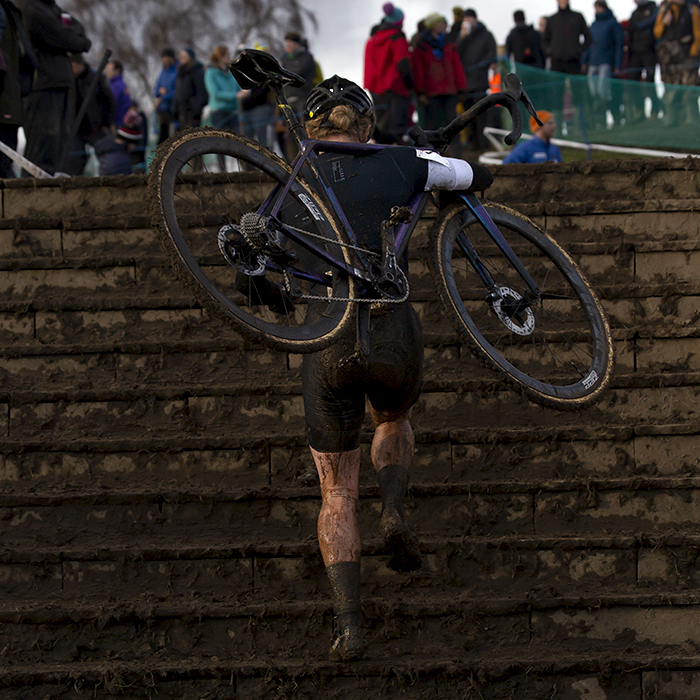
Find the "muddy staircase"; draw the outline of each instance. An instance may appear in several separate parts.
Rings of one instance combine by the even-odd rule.
[[[694,161],[606,162],[591,164],[501,167],[490,197],[513,204],[547,227],[573,253],[597,288],[609,313],[618,353],[613,387],[600,404],[576,415],[538,408],[507,389],[460,348],[439,307],[422,255],[430,212],[412,249],[414,299],[427,331],[427,384],[415,415],[417,450],[408,512],[427,553],[423,571],[407,576],[390,572],[377,533],[380,499],[369,461],[364,458],[359,516],[363,535],[363,598],[369,636],[368,656],[358,664],[332,664],[325,659],[332,627],[329,591],[315,539],[319,492],[303,478],[311,465],[304,438],[298,357],[255,348],[198,308],[174,278],[148,226],[143,178],[6,182],[2,190],[0,304],[0,700],[110,698],[359,698],[681,700],[700,697],[700,425],[698,397],[700,390],[700,169]],[[366,455],[371,433],[368,423],[363,445]]]

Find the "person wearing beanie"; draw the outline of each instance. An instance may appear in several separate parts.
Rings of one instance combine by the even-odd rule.
[[[423,23],[426,30],[431,31],[437,26],[443,24],[445,25],[442,32],[437,33],[443,33],[447,26],[447,21],[445,17],[441,14],[437,12],[433,12],[424,18]]]
[[[133,173],[131,153],[144,135],[144,125],[142,117],[134,108],[130,108],[124,116],[123,120],[117,130],[116,135],[108,134],[97,141],[94,146],[95,153],[99,161],[99,172],[100,176],[119,175],[128,175]]]
[[[558,147],[550,141],[556,131],[556,123],[551,112],[545,110],[541,110],[536,113],[543,126],[538,124],[534,117],[530,118],[529,123],[530,129],[533,134],[533,139],[522,141],[516,145],[504,159],[502,164],[517,163],[529,163],[562,162],[562,156]]]
[[[421,126],[426,129],[435,129],[446,125],[456,117],[457,104],[467,91],[467,81],[454,43],[446,43],[445,39],[447,26],[447,20],[439,13],[432,13],[423,20],[424,29],[411,54],[411,58]]]
[[[183,49],[178,53],[179,65],[175,81],[172,111],[178,123],[178,129],[200,125],[203,111],[208,102],[208,94],[206,90],[204,79],[204,69],[201,63],[197,60],[195,52],[192,48],[188,47]]]
[[[402,30],[404,16],[402,10],[390,3],[385,3],[382,8],[384,15],[380,23],[372,28],[370,37],[365,46],[364,65],[364,86],[372,95],[377,119],[373,137],[379,143],[400,143],[403,137],[411,126],[410,117],[411,103],[410,92],[413,88],[413,79],[409,56],[408,40]]]
[[[403,23],[404,15],[402,10],[394,6],[393,3],[388,2],[383,5],[382,8],[384,15],[382,22],[394,27],[401,27]]]

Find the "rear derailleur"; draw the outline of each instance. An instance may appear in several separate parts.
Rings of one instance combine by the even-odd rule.
[[[272,270],[282,273],[297,260],[296,253],[281,246],[279,234],[272,227],[270,218],[253,213],[243,214],[239,225],[227,223],[220,227],[218,234],[218,244],[220,252],[228,264],[237,270],[236,290],[248,297],[247,302],[249,306],[267,305],[270,310],[279,314],[287,314],[294,310],[293,298],[295,289],[288,290],[285,286],[272,281],[266,277],[266,273]],[[285,277],[294,280],[288,273]]]

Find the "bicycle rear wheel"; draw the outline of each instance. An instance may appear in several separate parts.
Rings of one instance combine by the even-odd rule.
[[[539,287],[541,294],[537,301],[523,304],[528,288],[493,240],[464,205],[456,203],[444,212],[431,233],[431,259],[442,303],[461,336],[480,360],[540,404],[566,410],[582,408],[596,401],[609,383],[613,364],[613,348],[609,327],[600,303],[575,263],[558,244],[529,220],[509,208],[494,203],[484,207]],[[466,254],[467,239],[497,285],[496,295],[489,293]]]
[[[331,344],[351,318],[354,285],[347,275],[319,257],[319,250],[347,262],[346,248],[338,244],[339,236],[334,220],[319,197],[300,177],[294,180],[275,217],[270,217],[276,196],[291,177],[290,166],[257,143],[233,133],[215,129],[192,129],[179,132],[158,148],[149,176],[149,203],[153,225],[177,272],[205,308],[227,321],[246,338],[282,351],[311,352]]]

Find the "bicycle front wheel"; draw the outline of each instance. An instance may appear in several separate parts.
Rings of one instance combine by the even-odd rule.
[[[564,410],[583,408],[596,401],[609,383],[613,364],[613,348],[609,327],[600,303],[576,264],[556,242],[529,220],[513,210],[497,204],[488,204],[486,210],[540,289],[539,299],[529,302],[524,281],[471,212],[463,204],[455,204],[444,212],[431,233],[431,259],[441,301],[456,328],[469,347],[485,365],[495,370],[537,403]],[[496,289],[486,289],[484,278],[490,274]],[[470,247],[477,254],[477,263],[472,253],[470,262],[467,253]]]
[[[259,144],[231,132],[214,129],[188,129],[177,133],[158,148],[149,176],[149,201],[152,223],[177,272],[203,307],[230,323],[244,337],[281,351],[310,352],[331,345],[351,318],[354,287],[347,275],[322,257],[323,252],[341,263],[347,260],[346,247],[339,245],[338,227],[318,195],[298,176],[280,202],[280,194],[292,175],[289,165]]]

